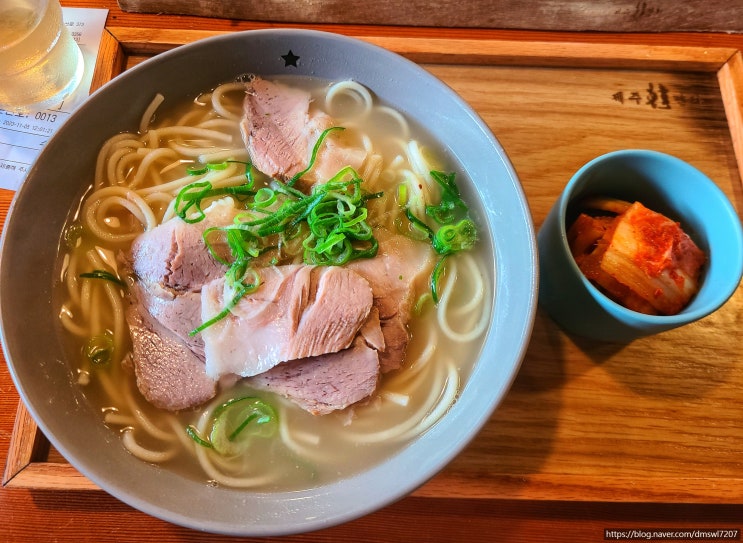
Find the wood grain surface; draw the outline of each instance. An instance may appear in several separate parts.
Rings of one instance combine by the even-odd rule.
[[[743,383],[742,351],[743,293],[740,288],[720,311],[694,325],[626,345],[604,344],[567,336],[539,311],[527,356],[508,396],[481,433],[451,465],[411,496],[376,513],[336,528],[280,539],[290,541],[601,541],[607,528],[743,528],[743,405],[739,398]],[[740,169],[741,145],[741,39],[735,36],[701,34],[605,35],[562,33],[526,33],[353,26],[313,26],[358,36],[412,57],[459,92],[487,122],[501,142],[520,176],[537,228],[572,172],[596,155],[620,148],[643,147],[675,154],[701,169],[723,189],[740,213],[743,203]],[[235,541],[173,526],[136,511],[97,489],[34,435],[13,430],[16,423],[33,432],[33,422],[15,418],[19,400],[4,364],[0,366],[0,457],[27,467],[0,491],[0,541],[140,541],[144,542]],[[78,0],[65,5],[109,8],[108,33],[95,75],[99,84],[146,57],[179,43],[229,30],[269,27],[263,23],[125,13],[111,0]],[[0,218],[4,220],[12,193],[0,191]]]
[[[343,23],[375,25],[393,25],[541,30],[634,32],[687,31],[722,31],[739,32],[743,30],[743,24],[737,3],[724,0],[688,0],[681,2],[674,0],[603,0],[599,2],[587,0],[565,0],[546,2],[539,0],[503,0],[496,2],[485,0],[472,0],[465,2],[454,0],[409,0],[405,2],[382,0],[371,2],[362,0],[323,1],[303,0],[233,0],[226,2],[219,0],[119,0],[119,5],[126,11],[135,12],[176,14],[280,22],[325,23]]]

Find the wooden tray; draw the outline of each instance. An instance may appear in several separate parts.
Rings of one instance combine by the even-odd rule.
[[[740,287],[724,307],[699,323],[626,345],[604,344],[567,336],[541,311],[537,315],[533,337],[519,374],[508,396],[481,433],[450,466],[414,493],[420,497],[657,502],[743,503],[743,369],[740,362],[743,351],[743,293]],[[500,140],[520,175],[537,228],[572,173],[596,155],[622,148],[649,148],[674,154],[696,165],[716,182],[739,210],[743,208],[743,190],[739,173],[743,167],[743,57],[735,48],[716,48],[462,39],[364,38],[417,61],[457,90],[483,117]],[[51,448],[21,403],[19,407],[2,485],[33,489],[96,489]],[[109,27],[103,41],[94,80],[94,88],[145,58],[178,45],[218,33],[210,31]]]
[[[395,0],[345,0],[341,2],[317,2],[313,0],[273,0],[267,3],[242,0],[117,0],[123,11],[146,13],[184,14],[208,17],[291,23],[324,23],[513,29],[541,29],[555,31],[667,32],[674,31],[741,32],[743,23],[737,15],[740,6],[728,0],[684,0],[682,7],[677,0],[655,0],[651,3],[634,0],[604,0],[597,2],[582,0],[553,0],[547,7],[542,0],[469,0],[465,4],[457,0],[408,0],[402,3]]]

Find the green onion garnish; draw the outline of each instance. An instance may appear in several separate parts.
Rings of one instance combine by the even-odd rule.
[[[252,441],[257,438],[270,438],[277,434],[278,428],[278,416],[272,405],[256,397],[248,396],[229,400],[217,408],[214,412],[208,440],[201,436],[195,427],[189,425],[186,429],[187,435],[196,443],[201,446],[212,449],[224,456],[233,457],[244,453],[249,449]]]
[[[251,172],[252,164],[248,162],[228,161],[223,163],[213,164],[207,164],[204,169],[192,174],[206,173],[209,169],[225,169],[230,162],[245,164],[247,182],[238,186],[233,186],[214,188],[210,181],[200,181],[189,184],[179,191],[175,203],[175,213],[183,220],[188,223],[196,223],[206,218],[201,203],[206,199],[226,195],[232,195],[242,199],[254,195],[253,180]],[[196,214],[192,217],[188,216],[193,210]]]
[[[126,283],[115,275],[108,271],[99,269],[96,269],[92,271],[79,274],[79,277],[84,278],[88,278],[105,280],[110,281],[122,287],[126,288]]]
[[[435,252],[441,256],[434,267],[430,280],[432,299],[436,305],[439,301],[439,282],[444,270],[445,261],[448,256],[461,251],[472,249],[477,239],[477,229],[475,223],[468,217],[469,209],[461,198],[453,172],[448,174],[436,171],[430,171],[431,177],[441,186],[441,200],[438,205],[426,205],[426,214],[440,227],[436,231],[413,213],[409,206],[405,208],[405,213],[412,227],[414,232],[419,232],[429,239]]]
[[[200,436],[197,429],[193,425],[189,425],[186,429],[186,433],[188,436],[190,438],[199,445],[208,448],[213,448],[213,445],[209,441],[205,439]]]
[[[99,366],[108,364],[112,360],[114,348],[114,342],[110,333],[103,333],[91,337],[86,343],[83,350],[85,357],[94,365]]]
[[[227,267],[226,282],[233,290],[235,294],[222,311],[189,333],[193,336],[226,317],[242,297],[259,288],[259,277],[251,267],[252,260],[266,253],[289,245],[289,241],[302,250],[304,263],[316,265],[341,265],[356,259],[374,257],[378,250],[378,243],[367,220],[366,201],[380,197],[383,193],[367,194],[361,188],[362,179],[350,165],[343,168],[327,182],[315,184],[308,194],[292,186],[314,166],[320,147],[330,132],[343,127],[331,127],[322,132],[313,148],[308,167],[295,175],[286,184],[274,178],[270,186],[255,190],[251,174],[252,164],[245,162],[247,183],[234,187],[214,188],[210,182],[203,180],[192,183],[183,188],[176,197],[175,211],[185,222],[196,223],[206,218],[203,209],[205,200],[228,194],[240,197],[245,210],[236,216],[232,225],[206,228],[203,235],[205,243],[212,256]],[[212,170],[226,167],[226,162],[189,170],[196,176]],[[229,258],[217,252],[217,240],[223,241],[229,249]]]
[[[205,174],[211,171],[223,170],[227,168],[228,164],[234,161],[227,161],[220,163],[212,163],[204,164],[203,166],[199,165],[192,165],[187,168],[187,174],[192,176],[201,175]]]
[[[458,186],[456,184],[454,171],[448,174],[436,171],[431,171],[430,176],[441,186],[441,202],[437,205],[426,205],[426,214],[430,216],[440,225],[449,224],[456,220],[455,216],[457,211],[459,211],[466,214],[468,210],[467,206],[461,199]]]

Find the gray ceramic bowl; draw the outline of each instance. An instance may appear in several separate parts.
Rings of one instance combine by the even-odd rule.
[[[256,536],[296,533],[328,527],[365,515],[408,494],[442,469],[474,437],[504,397],[518,369],[530,336],[537,300],[537,257],[534,230],[522,188],[503,150],[484,122],[450,88],[410,61],[375,46],[334,34],[297,30],[259,30],[211,38],[164,53],[128,71],[92,95],[48,143],[17,194],[4,231],[0,267],[0,296],[3,344],[12,377],[26,405],[50,441],[72,465],[110,494],[149,514],[180,525],[210,532]],[[58,335],[57,311],[50,301],[57,275],[55,260],[63,224],[91,180],[97,150],[108,137],[120,131],[136,130],[140,115],[157,91],[170,100],[191,96],[250,71],[267,76],[286,73],[315,76],[330,80],[352,78],[366,85],[383,101],[393,105],[424,126],[449,150],[450,158],[478,182],[462,187],[480,224],[482,243],[486,245],[493,272],[488,282],[497,277],[491,323],[476,367],[453,408],[439,423],[392,458],[354,477],[305,492],[265,493],[212,488],[135,459],[118,444],[118,437],[107,428],[76,385]],[[296,66],[287,66],[282,56],[291,51],[300,58]]]

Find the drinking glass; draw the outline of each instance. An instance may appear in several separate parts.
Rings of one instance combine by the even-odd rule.
[[[84,67],[82,53],[62,19],[62,10],[59,0],[0,0],[0,109],[22,112],[32,108],[46,108],[60,103],[75,90],[82,78]]]

